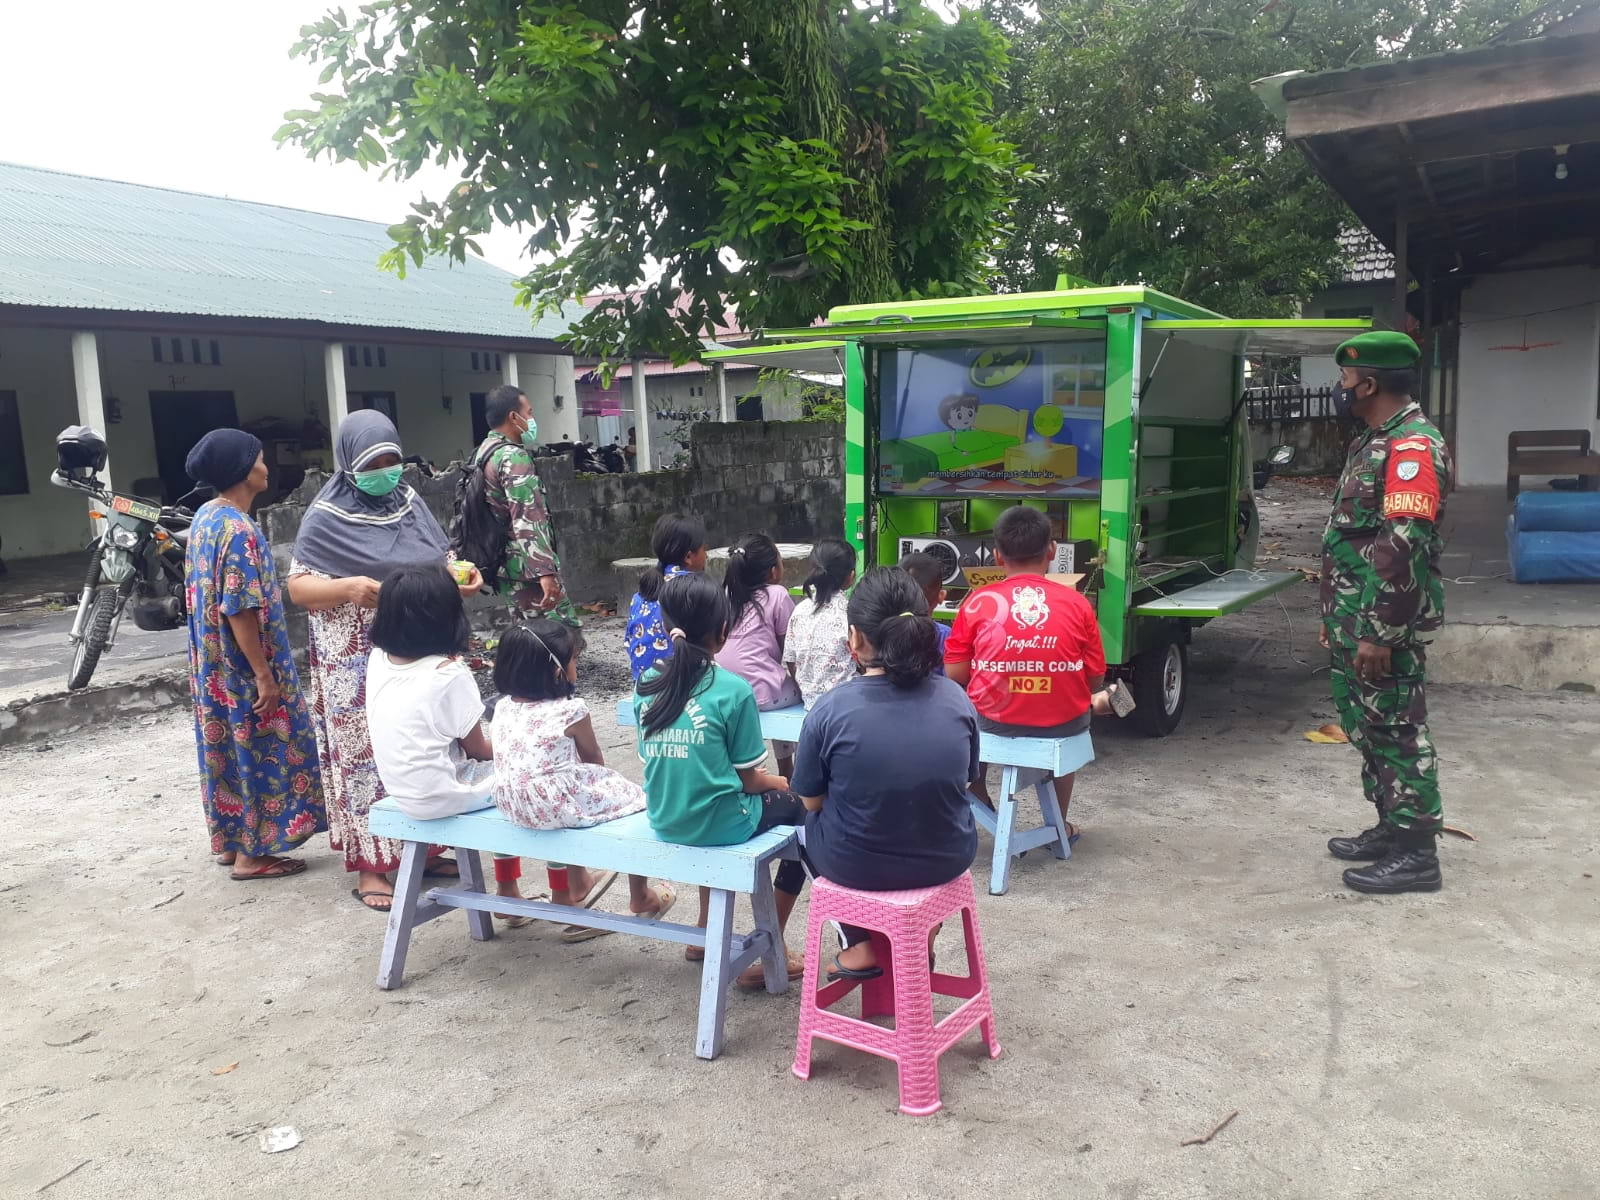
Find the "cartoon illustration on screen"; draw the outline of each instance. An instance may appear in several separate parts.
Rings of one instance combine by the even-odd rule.
[[[1044,496],[1098,495],[1104,390],[1104,341],[905,350],[883,355],[878,395],[880,492],[937,496],[978,493]]]

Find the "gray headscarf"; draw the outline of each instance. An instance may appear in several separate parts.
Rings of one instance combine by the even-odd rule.
[[[303,518],[293,552],[300,564],[335,577],[365,576],[381,580],[398,566],[444,563],[448,547],[446,535],[420,496],[404,482],[386,496],[370,496],[354,486],[353,473],[367,468],[374,459],[387,454],[401,455],[398,434],[391,420],[376,410],[361,410],[346,417],[339,426],[335,449],[336,471],[316,496]]]

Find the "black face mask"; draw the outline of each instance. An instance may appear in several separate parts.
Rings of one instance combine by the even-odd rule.
[[[1358,423],[1354,413],[1354,407],[1358,401],[1354,387],[1347,387],[1341,386],[1334,391],[1333,400],[1336,416],[1343,421],[1353,423]]]

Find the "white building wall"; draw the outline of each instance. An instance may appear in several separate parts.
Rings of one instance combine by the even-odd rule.
[[[1485,276],[1467,288],[1462,298],[1457,466],[1461,484],[1469,486],[1502,484],[1505,478],[1507,435],[1515,430],[1584,429],[1597,433],[1597,407],[1600,403],[1600,270],[1575,267]],[[1539,257],[1554,257],[1553,248],[1546,248]],[[1498,346],[1533,346],[1526,351]]]
[[[158,476],[151,393],[166,391],[231,391],[240,425],[275,416],[297,434],[309,415],[328,425],[322,341],[219,335],[220,366],[208,363],[211,335],[192,335],[175,330],[163,334],[163,363],[155,362],[149,333],[103,332],[98,335],[99,359],[108,420],[106,436],[118,490],[131,490],[134,481]],[[16,558],[68,552],[82,547],[89,533],[82,500],[50,485],[56,433],[78,420],[68,331],[0,327],[0,389],[17,391],[28,473],[29,494],[0,497],[0,554]],[[367,343],[357,343],[357,365],[345,361],[347,393],[373,392],[394,392],[397,426],[404,449],[443,466],[474,449],[471,394],[490,392],[503,379],[490,350],[478,351],[478,369],[473,369],[470,349],[385,345],[381,367],[372,342],[372,365],[367,365]],[[171,362],[170,341],[182,337],[185,363]],[[199,336],[203,361],[192,362],[192,336]],[[523,386],[532,388],[551,381],[523,376]],[[564,404],[573,413],[577,402],[569,392]]]

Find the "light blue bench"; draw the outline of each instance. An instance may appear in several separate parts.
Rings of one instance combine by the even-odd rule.
[[[1059,860],[1071,857],[1067,825],[1059,811],[1052,785],[1046,776],[1065,776],[1095,760],[1092,740],[1088,732],[1061,739],[1009,737],[984,732],[980,734],[980,755],[982,762],[1002,766],[1000,793],[994,811],[975,798],[970,801],[975,820],[994,837],[989,893],[999,895],[1007,892],[1012,861],[1033,848],[1048,846]],[[798,742],[807,711],[801,706],[760,713],[761,733],[765,739]],[[1022,832],[1015,829],[1016,793],[1024,787],[1035,786],[1045,824]],[[619,727],[636,726],[631,697],[617,703],[616,716]]]
[[[658,839],[643,812],[585,829],[533,832],[509,821],[486,798],[484,809],[437,820],[413,820],[386,799],[372,807],[368,824],[372,834],[404,842],[377,980],[380,989],[400,987],[413,930],[418,926],[458,908],[466,912],[470,937],[481,942],[494,936],[491,913],[504,913],[637,935],[704,948],[695,1054],[714,1059],[722,1049],[728,987],[745,967],[760,958],[767,992],[780,993],[788,989],[787,964],[775,906],[770,869],[772,859],[795,856],[795,830],[782,826],[736,846],[686,847]],[[486,890],[480,852],[506,854],[642,875],[710,889],[707,928],[536,901],[502,898]],[[423,873],[430,846],[453,847],[461,876],[458,886],[423,889]],[[733,902],[736,893],[751,894],[755,930],[741,935],[733,931]]]

